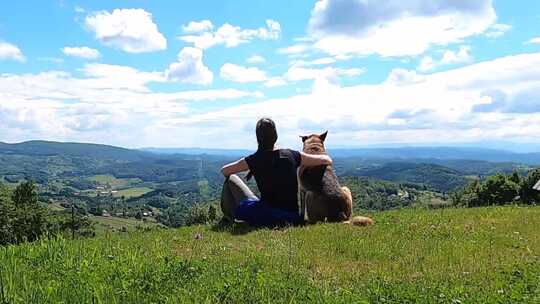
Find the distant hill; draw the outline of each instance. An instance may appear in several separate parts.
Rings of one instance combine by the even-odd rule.
[[[540,153],[521,153],[499,150],[469,147],[400,147],[396,148],[370,148],[348,149],[328,149],[333,157],[358,157],[388,159],[401,159],[405,160],[416,159],[463,160],[476,160],[494,162],[511,162],[535,165],[540,165]]]
[[[0,154],[38,156],[53,156],[57,155],[75,157],[88,157],[100,159],[111,159],[123,161],[137,161],[154,156],[150,153],[107,145],[82,143],[69,143],[46,141],[28,141],[26,142],[10,144],[0,142]]]
[[[421,184],[440,191],[447,192],[456,188],[461,187],[467,184],[467,179],[463,173],[453,169],[435,164],[400,162],[391,162],[375,168],[371,168],[351,170],[344,173],[345,176],[364,176],[400,183],[408,183]]]
[[[335,158],[360,157],[371,159],[421,160],[423,159],[436,161],[437,160],[472,160],[494,162],[509,162],[533,165],[540,165],[540,153],[521,153],[495,149],[489,149],[474,147],[407,147],[385,148],[341,148],[329,149],[329,153]],[[202,154],[241,157],[251,153],[254,151],[239,149],[216,149],[194,148],[143,148],[142,151],[150,152],[160,154],[177,154],[200,155]]]
[[[150,148],[142,150],[136,150],[106,145],[81,143],[67,143],[44,141],[29,141],[15,144],[0,143],[0,177],[12,181],[28,178],[45,182],[53,176],[67,178],[86,176],[94,174],[110,174],[118,178],[138,178],[146,182],[169,182],[206,179],[217,182],[221,177],[219,169],[223,164],[236,158],[253,152],[239,149],[234,150],[194,148]],[[333,149],[329,153],[335,158],[335,167],[339,176],[365,176],[400,183],[412,183],[425,185],[439,191],[448,191],[464,185],[470,177],[486,176],[498,172],[527,171],[536,164],[540,164],[540,153],[521,153],[477,148],[415,147],[397,148]]]
[[[196,155],[207,155],[239,157],[248,155],[254,152],[253,151],[241,149],[217,149],[195,148],[142,148],[141,151],[150,152],[157,154],[161,154],[168,155],[173,154]]]

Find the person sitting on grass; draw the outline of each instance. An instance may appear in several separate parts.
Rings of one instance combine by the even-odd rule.
[[[275,144],[278,137],[275,124],[270,118],[261,118],[256,125],[256,135],[259,149],[254,153],[222,167],[221,171],[226,178],[223,186],[221,200],[221,207],[225,218],[237,221],[243,221],[255,227],[271,227],[287,225],[299,225],[304,223],[303,212],[299,212],[298,197],[298,187],[297,170],[299,166],[310,167],[332,164],[332,159],[326,155],[313,155],[289,149],[278,149]],[[249,171],[247,179],[254,175],[261,197],[257,198],[249,188],[235,173]]]

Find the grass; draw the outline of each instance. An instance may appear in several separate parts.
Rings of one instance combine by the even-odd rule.
[[[138,197],[152,191],[152,189],[147,187],[136,187],[132,188],[129,188],[121,190],[119,190],[112,195],[115,197],[120,197],[124,196],[126,199],[134,197]]]
[[[128,185],[140,183],[141,181],[140,179],[136,178],[117,178],[111,175],[96,175],[86,178],[90,181],[94,181],[102,185],[108,184],[113,188],[124,187]]]
[[[305,303],[540,303],[540,207],[493,207],[495,208],[422,210],[418,209],[374,213],[377,224],[366,229],[339,224],[325,224],[276,230],[252,230],[244,226],[202,226],[122,234],[106,234],[98,238],[72,241],[61,239],[45,240],[32,244],[0,248],[0,300],[8,303]]]

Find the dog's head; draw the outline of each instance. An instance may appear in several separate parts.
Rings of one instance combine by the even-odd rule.
[[[315,134],[314,134],[307,136],[300,136],[303,142],[303,151],[309,153],[324,153],[326,152],[324,144],[324,142],[327,136],[328,132],[329,131],[327,131],[319,135]]]

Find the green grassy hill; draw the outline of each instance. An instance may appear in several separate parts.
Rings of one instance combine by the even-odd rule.
[[[405,182],[423,184],[435,189],[443,191],[448,191],[466,185],[467,181],[463,174],[455,170],[442,166],[434,164],[397,162],[391,162],[393,163],[388,163],[378,168],[370,169],[358,173],[359,175],[381,179],[396,182]]]
[[[140,151],[100,144],[78,143],[63,142],[41,141],[37,140],[19,143],[9,144],[0,142],[0,154],[32,155],[33,156],[46,156],[61,155],[75,157],[89,157],[101,159],[110,159],[126,161],[134,161],[153,156],[151,154]]]
[[[499,207],[491,208],[423,210],[413,209],[375,213],[376,225],[367,229],[339,224],[327,224],[277,230],[250,230],[243,226],[223,227],[194,226],[185,228],[121,234],[106,234],[97,238],[71,241],[60,239],[0,248],[0,303],[283,303],[540,303],[540,207]]]

